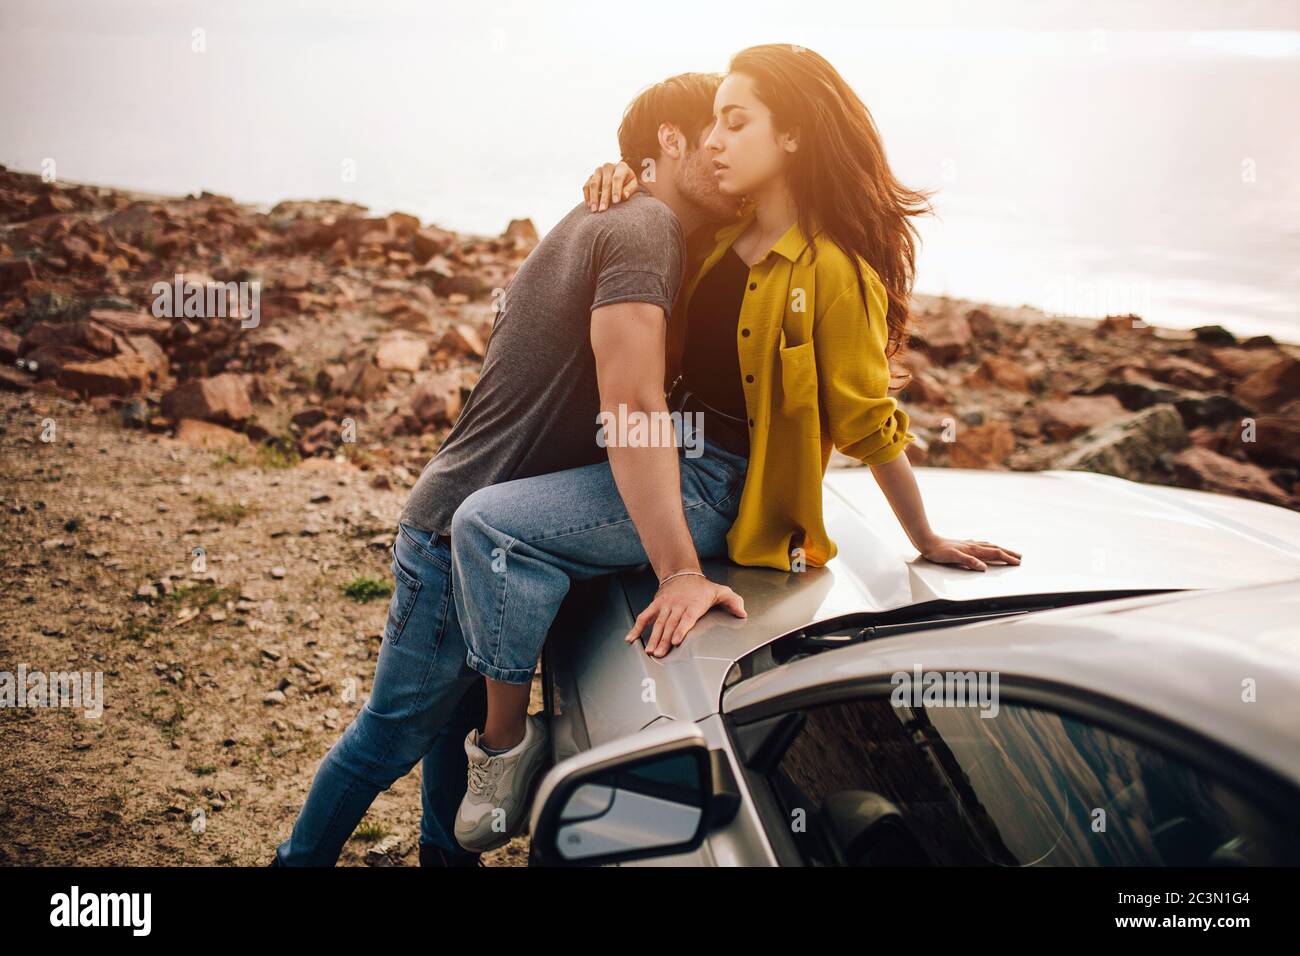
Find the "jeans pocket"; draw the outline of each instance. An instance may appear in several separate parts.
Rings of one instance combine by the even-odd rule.
[[[728,514],[734,517],[738,507],[739,497],[744,485],[745,476],[743,473],[730,481],[726,488],[726,494],[722,499],[712,505],[714,509],[722,513]]]
[[[713,510],[721,512],[731,512],[735,510],[737,500],[745,479],[745,471],[736,469],[720,461],[710,461],[701,475],[700,497]]]
[[[401,565],[394,550],[391,567],[394,578],[394,591],[390,602],[388,616],[385,628],[385,639],[395,644],[400,638],[417,600],[422,585],[420,580]]]

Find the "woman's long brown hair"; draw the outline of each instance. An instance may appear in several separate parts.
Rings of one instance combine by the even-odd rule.
[[[889,167],[880,135],[868,108],[828,61],[808,48],[779,44],[767,44],[746,48],[732,58],[729,71],[747,74],[754,82],[756,96],[772,111],[775,128],[782,132],[798,131],[798,145],[789,170],[789,186],[799,211],[799,225],[805,236],[814,237],[819,230],[851,257],[865,303],[865,282],[858,258],[866,260],[876,271],[888,291],[888,356],[896,353],[906,336],[918,234],[911,218],[933,211],[927,192],[909,189],[898,182]]]

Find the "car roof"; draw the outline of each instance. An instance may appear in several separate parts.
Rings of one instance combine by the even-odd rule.
[[[1193,593],[1171,593],[1078,606],[872,640],[793,661],[730,687],[723,697],[723,710],[729,713],[776,700],[797,690],[916,669],[942,671],[989,670],[1018,681],[1035,681],[1104,697],[1196,731],[1258,761],[1300,784],[1300,578],[1292,577],[1277,582]],[[1254,681],[1255,701],[1244,700],[1243,681]]]

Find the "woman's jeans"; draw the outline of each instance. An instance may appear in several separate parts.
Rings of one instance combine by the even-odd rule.
[[[450,861],[471,858],[453,839],[454,816],[465,791],[467,767],[464,740],[470,729],[482,726],[486,705],[482,679],[465,665],[466,652],[451,596],[450,553],[446,539],[403,523],[393,548],[394,588],[370,697],[347,729],[324,758],[290,836],[276,851],[280,866],[331,866],[377,795],[403,776],[423,759],[420,842],[441,848]]]
[[[572,582],[646,564],[648,558],[618,490],[608,461],[567,471],[501,483],[472,493],[454,513],[451,532],[454,598],[472,669],[498,681],[520,684],[531,681],[546,635]],[[690,458],[679,448],[681,495],[687,524],[701,558],[726,555],[726,535],[735,519],[748,460],[706,439],[700,457]]]

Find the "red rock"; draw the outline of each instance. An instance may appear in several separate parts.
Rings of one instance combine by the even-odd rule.
[[[124,353],[90,362],[71,362],[64,365],[59,371],[57,378],[59,384],[85,397],[108,395],[127,396],[139,392],[147,386],[150,376],[150,370],[146,361],[136,353]]]
[[[1105,336],[1113,334],[1140,334],[1146,336],[1152,336],[1155,328],[1144,323],[1139,316],[1130,314],[1122,316],[1107,316],[1098,323],[1095,331],[1100,335]]]
[[[430,282],[435,291],[439,285],[450,281],[455,275],[455,271],[451,262],[441,254],[435,253],[417,269],[414,272],[414,276]]]
[[[287,266],[280,274],[277,285],[281,289],[288,291],[303,291],[308,288],[311,276],[309,263],[294,263]]]
[[[149,372],[151,382],[155,383],[167,375],[169,368],[169,360],[162,348],[154,339],[146,335],[130,335],[119,338],[119,351],[129,351],[139,355],[146,362]]]
[[[285,239],[288,244],[299,251],[306,252],[319,252],[329,249],[336,244],[342,242],[346,251],[347,245],[344,236],[345,230],[342,224],[330,216],[323,219],[299,219],[290,223],[285,234]]]
[[[420,228],[420,221],[418,217],[406,213],[394,212],[386,217],[388,233],[391,237],[398,239],[405,239],[413,237]]]
[[[255,354],[262,359],[270,359],[284,354],[293,352],[297,347],[297,341],[282,330],[276,329],[261,332],[253,341],[252,346]]]
[[[295,413],[291,418],[291,422],[300,428],[307,429],[313,427],[326,418],[327,414],[322,408],[314,406],[302,409]]]
[[[259,303],[262,320],[291,317],[306,313],[314,300],[311,294],[303,291],[293,292],[282,290],[271,291],[262,290]]]
[[[22,340],[16,333],[7,328],[0,327],[0,361],[11,362],[18,356]]]
[[[931,368],[933,363],[924,350],[904,346],[891,357],[891,361],[913,374],[917,374]]]
[[[456,296],[464,296],[466,301],[471,301],[485,294],[490,287],[481,274],[475,272],[459,272],[450,279],[434,283],[434,290],[437,294],[448,297],[449,301]]]
[[[1018,436],[1029,439],[1036,439],[1042,437],[1042,423],[1038,416],[1030,412],[1018,415],[1012,425],[1014,433]]]
[[[1173,460],[1174,474],[1180,485],[1191,488],[1233,495],[1283,506],[1292,506],[1292,496],[1272,481],[1265,470],[1254,464],[1240,462],[1202,447],[1193,447],[1180,452]]]
[[[502,237],[505,241],[514,245],[518,250],[530,250],[538,244],[539,238],[536,228],[530,219],[517,219],[510,222]]]
[[[1147,368],[1151,377],[1157,380],[1184,389],[1199,391],[1217,391],[1221,386],[1222,375],[1217,371],[1194,361],[1175,355],[1165,355],[1154,359],[1148,363]]]
[[[914,404],[936,406],[945,406],[949,404],[948,396],[944,387],[928,374],[924,372],[916,372],[900,390],[899,395],[900,399],[909,405]]]
[[[476,357],[481,358],[485,353],[485,347],[476,329],[471,325],[464,323],[458,323],[446,332],[438,344],[437,351],[447,353],[454,356]]]
[[[1193,446],[1205,448],[1224,455],[1229,449],[1229,442],[1236,440],[1231,436],[1225,436],[1224,428],[1216,429],[1209,426],[1199,426],[1189,431],[1188,436]]]
[[[1231,427],[1233,435],[1250,459],[1265,465],[1300,467],[1300,408],[1292,403],[1277,414],[1260,415],[1254,421],[1253,433],[1235,422]],[[1252,437],[1254,441],[1245,441],[1245,437]]]
[[[995,386],[1027,394],[1030,390],[1030,380],[1023,363],[995,355],[989,355],[982,359],[979,366],[965,378],[965,384],[971,387],[984,388]]]
[[[61,369],[69,363],[94,362],[100,357],[86,349],[74,346],[56,345],[43,345],[25,354],[21,360],[30,371],[40,379],[56,377]]]
[[[23,392],[30,390],[35,381],[33,376],[22,370],[8,366],[0,366],[0,391]]]
[[[1276,350],[1266,349],[1248,349],[1233,347],[1221,347],[1208,350],[1211,363],[1236,378],[1244,378],[1264,369],[1276,362],[1279,354]]]
[[[161,410],[165,416],[174,420],[189,418],[230,423],[243,421],[252,415],[252,407],[246,383],[240,375],[224,373],[216,376],[187,383],[164,396],[161,403]]]
[[[1039,406],[1044,432],[1052,441],[1066,441],[1096,426],[1124,416],[1126,409],[1114,395],[1098,395],[1092,396],[1076,395],[1062,400],[1044,402]]]
[[[147,335],[163,341],[170,331],[174,320],[154,316],[148,313],[109,309],[93,309],[88,314],[88,318],[122,335]]]
[[[369,400],[382,392],[388,383],[388,374],[366,358],[355,361],[331,383],[331,389],[334,393],[349,395],[365,400]]]
[[[418,229],[412,237],[412,251],[418,261],[427,263],[432,259],[446,252],[455,240],[455,235],[444,230],[431,226]]]
[[[986,311],[977,308],[969,311],[966,316],[973,335],[981,339],[995,339],[999,337],[1000,331],[997,323]]]
[[[160,233],[163,223],[162,219],[149,203],[136,202],[102,220],[102,226],[114,236],[125,240],[136,246],[146,245]]]
[[[412,415],[421,425],[437,427],[454,424],[461,411],[463,401],[459,374],[455,372],[446,372],[418,383],[410,397],[408,406]]]
[[[247,435],[210,422],[193,419],[182,419],[177,425],[176,439],[191,446],[213,450],[238,449],[251,449],[251,443]]]
[[[31,261],[26,258],[5,258],[0,260],[0,292],[12,293],[20,290],[24,282],[35,278],[35,273]]]
[[[1271,364],[1249,376],[1238,384],[1233,393],[1236,398],[1250,407],[1264,411],[1272,411],[1300,396],[1300,361],[1288,355],[1283,355]]]
[[[404,335],[390,335],[382,339],[377,346],[375,362],[380,369],[416,372],[420,369],[429,352],[429,347],[426,340]]]
[[[949,450],[949,462],[951,467],[981,469],[1004,468],[1007,457],[1015,450],[1015,438],[1010,425],[1002,420],[993,420],[977,426],[958,427],[955,441],[946,444]]]
[[[926,351],[937,364],[947,365],[969,354],[972,337],[971,328],[966,316],[953,313],[946,313],[936,316],[928,316],[923,321],[923,325],[916,333],[923,342]]]
[[[53,345],[78,347],[102,355],[112,355],[116,350],[112,332],[103,326],[93,322],[83,320],[67,322],[38,321],[31,326],[23,338],[20,351],[26,353],[42,346]]]
[[[299,450],[304,457],[309,458],[322,452],[331,453],[337,449],[342,437],[341,428],[338,423],[330,419],[326,419],[309,429],[299,442]]]

